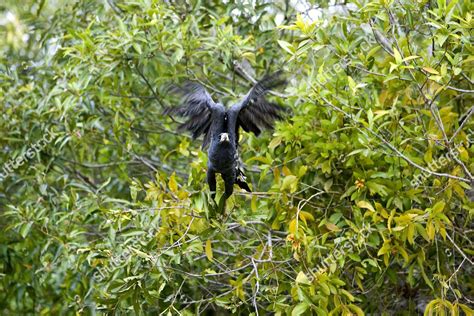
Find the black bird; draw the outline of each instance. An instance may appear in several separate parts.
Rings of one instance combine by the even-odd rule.
[[[173,91],[182,95],[182,105],[178,107],[166,108],[165,114],[175,114],[188,119],[179,126],[179,130],[187,130],[191,132],[194,140],[204,133],[203,149],[209,145],[208,154],[208,164],[207,179],[213,199],[215,199],[216,189],[216,173],[220,173],[225,183],[224,199],[229,198],[233,191],[233,185],[236,184],[246,191],[251,192],[243,172],[239,165],[238,146],[240,126],[247,132],[251,131],[258,136],[263,128],[271,129],[275,120],[281,119],[284,107],[267,101],[264,96],[271,89],[284,85],[286,81],[282,76],[282,71],[266,76],[260,81],[256,83],[242,100],[228,109],[219,103],[215,103],[204,87],[197,83],[189,82],[180,87],[173,87]]]

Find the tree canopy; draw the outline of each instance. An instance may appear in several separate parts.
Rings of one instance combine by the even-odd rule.
[[[192,315],[206,312],[218,314],[341,315],[387,314],[472,315],[474,300],[474,158],[474,94],[473,4],[466,0],[286,1],[34,0],[3,0],[0,11],[0,312],[10,314],[78,314],[115,313]],[[289,83],[283,91],[273,91],[268,98],[286,108],[287,114],[274,130],[257,136],[242,131],[239,148],[252,194],[236,188],[221,216],[210,216],[211,197],[206,182],[207,154],[189,134],[176,131],[181,120],[163,111],[179,101],[169,90],[169,85],[191,80],[202,84],[215,99],[229,106],[239,100],[258,79],[282,69]],[[218,180],[218,195],[222,195],[223,183]]]

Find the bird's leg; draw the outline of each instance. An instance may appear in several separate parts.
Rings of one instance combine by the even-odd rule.
[[[215,200],[216,192],[216,175],[215,171],[211,168],[209,166],[207,173],[207,181],[211,192],[211,196],[213,200]]]
[[[225,199],[227,199],[232,195],[233,191],[233,187],[235,180],[235,170],[231,170],[233,171],[222,175],[224,182],[225,186],[225,190],[224,195]]]
[[[233,186],[235,178],[235,172],[231,171],[226,173],[222,173],[222,177],[224,181],[225,190],[224,193],[220,199],[218,206],[218,212],[222,215],[225,211],[226,200],[232,195],[233,191]]]

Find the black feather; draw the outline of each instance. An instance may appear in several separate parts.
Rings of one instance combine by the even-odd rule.
[[[164,113],[168,115],[176,115],[181,117],[188,118],[185,122],[179,125],[178,130],[182,131],[185,130],[190,131],[194,140],[204,133],[205,139],[209,139],[209,132],[211,124],[211,118],[212,114],[208,106],[215,103],[214,102],[208,92],[200,84],[193,82],[187,82],[181,86],[171,86],[169,91],[180,96],[182,105],[177,107],[167,108]],[[204,143],[207,145],[208,141]]]
[[[247,96],[242,102],[238,118],[237,130],[240,126],[247,132],[251,131],[258,136],[262,129],[273,129],[275,120],[280,120],[282,117],[283,107],[277,104],[268,102],[264,96],[272,89],[286,84],[286,80],[283,78],[281,70],[273,74],[265,76],[261,81],[257,82],[247,95]]]
[[[235,184],[236,184],[241,188],[248,192],[252,192],[250,188],[246,182],[245,183],[246,178],[244,174],[242,169],[237,167],[236,170],[236,177]]]

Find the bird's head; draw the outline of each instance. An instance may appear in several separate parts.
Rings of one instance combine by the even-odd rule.
[[[219,136],[219,142],[221,143],[225,142],[229,142],[230,141],[229,134],[227,133],[221,133]]]

